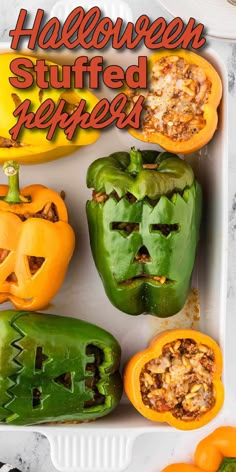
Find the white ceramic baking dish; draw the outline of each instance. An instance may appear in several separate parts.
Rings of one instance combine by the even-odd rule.
[[[131,144],[145,149],[154,147],[131,138],[126,132],[113,128],[103,132],[99,140],[93,145],[82,148],[71,156],[55,161],[35,166],[24,166],[21,170],[21,186],[33,183],[41,183],[59,191],[64,190],[71,223],[75,230],[77,238],[77,247],[63,286],[47,311],[51,313],[81,318],[99,325],[111,332],[120,342],[122,349],[122,365],[134,353],[144,348],[152,337],[158,332],[167,328],[186,327],[194,327],[211,336],[219,343],[224,353],[225,344],[226,289],[227,273],[226,269],[227,257],[227,177],[228,167],[227,96],[227,74],[223,61],[213,49],[205,48],[200,54],[207,58],[220,73],[223,83],[224,97],[220,109],[219,127],[212,141],[198,153],[188,157],[203,188],[204,196],[202,232],[193,279],[193,287],[198,289],[200,296],[200,321],[194,312],[198,305],[196,293],[191,297],[187,306],[181,313],[171,318],[163,320],[148,316],[133,317],[122,313],[112,306],[106,296],[92,259],[89,242],[85,210],[86,201],[90,199],[91,191],[86,188],[86,172],[90,163],[97,158],[119,150],[129,150]],[[166,435],[166,442],[170,439],[173,428],[164,424],[152,423],[140,416],[124,396],[120,405],[113,414],[90,424],[69,425],[18,427],[0,425],[0,431],[22,430],[40,432],[50,440],[52,461],[58,470],[69,472],[81,471],[116,472],[126,469],[132,458],[132,448],[135,438],[145,433],[155,433],[160,440],[161,434]],[[126,52],[105,51],[106,59],[108,63],[126,66],[137,63],[137,55],[142,55],[144,51]],[[72,62],[76,56],[70,53],[67,58],[60,53],[52,57],[60,62]],[[111,98],[113,92],[103,87],[97,93],[100,97],[105,96]],[[0,51],[9,49],[9,45],[1,44]],[[9,308],[10,304],[4,304],[1,309]],[[5,183],[4,176],[0,177],[0,181]]]

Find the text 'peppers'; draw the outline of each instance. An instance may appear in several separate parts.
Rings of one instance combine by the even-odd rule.
[[[176,314],[183,306],[188,295],[198,239],[201,214],[201,187],[194,177],[191,165],[170,153],[159,153],[155,151],[138,151],[131,149],[130,155],[126,152],[118,152],[93,162],[87,172],[87,186],[94,189],[92,201],[87,202],[87,214],[91,247],[95,263],[110,301],[120,310],[129,314],[136,315],[146,312],[160,317],[167,317]]]
[[[0,220],[1,224],[0,241],[0,303],[10,300],[17,309],[35,310],[45,308],[58,291],[63,282],[69,262],[73,254],[75,243],[75,238],[73,230],[69,224],[66,206],[58,193],[41,185],[32,185],[25,188],[19,194],[19,187],[18,164],[10,161],[6,163],[5,170],[8,175],[9,187],[5,185],[0,185]]]
[[[120,348],[114,337],[103,329],[89,323],[76,319],[39,313],[10,311],[0,312],[0,421],[8,424],[23,425],[57,421],[61,422],[90,420],[106,415],[117,406],[122,394],[122,384],[119,372]]]

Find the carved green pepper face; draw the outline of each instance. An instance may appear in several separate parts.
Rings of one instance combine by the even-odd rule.
[[[0,421],[13,424],[29,424],[56,421],[62,422],[69,421],[82,421],[96,418],[108,414],[118,403],[122,393],[122,385],[119,372],[120,350],[118,343],[111,335],[102,329],[88,323],[75,319],[42,314],[10,311],[1,312],[0,322]]]
[[[103,158],[107,160],[102,169],[102,159],[94,162],[88,173],[89,183],[92,171],[96,177],[93,181],[95,188],[94,199],[87,204],[87,211],[89,226],[91,246],[97,268],[101,276],[107,293],[112,303],[122,311],[135,315],[146,312],[161,317],[174,315],[183,307],[189,290],[199,232],[201,205],[201,192],[199,184],[195,181],[190,166],[175,156],[169,154],[158,165],[160,170],[151,163],[151,170],[145,162],[144,168],[135,175],[133,166],[131,177],[124,169],[112,173],[111,166],[113,156],[108,166],[108,158]],[[118,178],[121,179],[122,170],[124,174],[124,179],[132,179],[129,187],[124,195],[118,195]],[[107,188],[109,180],[111,191],[108,197],[105,187],[95,184],[103,180],[102,171],[105,175]],[[139,194],[145,189],[145,197],[140,199]],[[137,192],[134,196],[134,182],[136,178]],[[96,162],[100,169],[96,174]],[[175,191],[179,184],[181,191]],[[131,163],[125,167],[131,168]],[[164,167],[165,173],[160,173]],[[113,190],[111,184],[112,180],[114,184]],[[177,180],[173,184],[174,176]],[[183,183],[179,183],[182,177]],[[128,190],[132,190],[132,195]]]

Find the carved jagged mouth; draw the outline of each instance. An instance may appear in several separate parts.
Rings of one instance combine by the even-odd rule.
[[[137,283],[142,281],[145,279],[147,279],[147,281],[151,281],[157,284],[157,285],[161,285],[163,286],[172,283],[174,283],[174,281],[165,277],[166,276],[161,276],[144,274],[140,274],[140,275],[127,279],[119,283],[119,285],[125,286],[123,285],[129,285],[137,281]]]
[[[24,302],[26,308],[31,306],[35,299],[36,298],[21,298],[11,294],[12,293],[6,292],[2,292],[0,295],[0,296],[2,300],[4,297],[4,301],[10,301],[14,304],[15,303],[19,303],[17,304]]]
[[[98,388],[99,381],[101,381],[101,377],[100,373],[99,368],[104,361],[104,354],[102,350],[97,346],[91,344],[86,346],[86,355],[94,355],[94,362],[86,364],[86,370],[88,374],[88,372],[92,375],[86,379],[85,382],[86,387],[93,390],[93,399],[84,402],[84,407],[86,408],[104,404],[105,402],[105,395],[101,394]]]

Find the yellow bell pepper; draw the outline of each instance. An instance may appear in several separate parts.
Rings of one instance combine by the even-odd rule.
[[[23,128],[20,134],[19,141],[13,141],[9,132],[16,124],[18,119],[13,114],[18,105],[27,99],[31,101],[31,106],[30,111],[36,112],[43,101],[50,99],[57,105],[61,98],[68,102],[68,107],[74,110],[81,100],[86,100],[86,111],[90,112],[99,101],[91,92],[85,89],[57,89],[50,86],[46,89],[40,89],[34,81],[33,85],[28,88],[16,88],[11,85],[9,78],[14,76],[10,69],[10,65],[12,61],[18,58],[26,57],[22,55],[13,53],[4,53],[0,55],[0,68],[1,72],[0,77],[0,164],[8,160],[14,160],[24,164],[35,164],[52,160],[62,157],[71,153],[78,149],[78,147],[91,144],[97,140],[99,136],[99,131],[95,129],[79,129],[72,140],[68,140],[66,135],[63,129],[58,129],[54,137],[51,141],[46,138],[48,129],[31,129]],[[35,66],[37,58],[29,56],[26,56]],[[46,60],[46,65],[51,66],[56,64]],[[63,69],[59,66],[59,72]],[[33,69],[29,72],[33,73]]]

